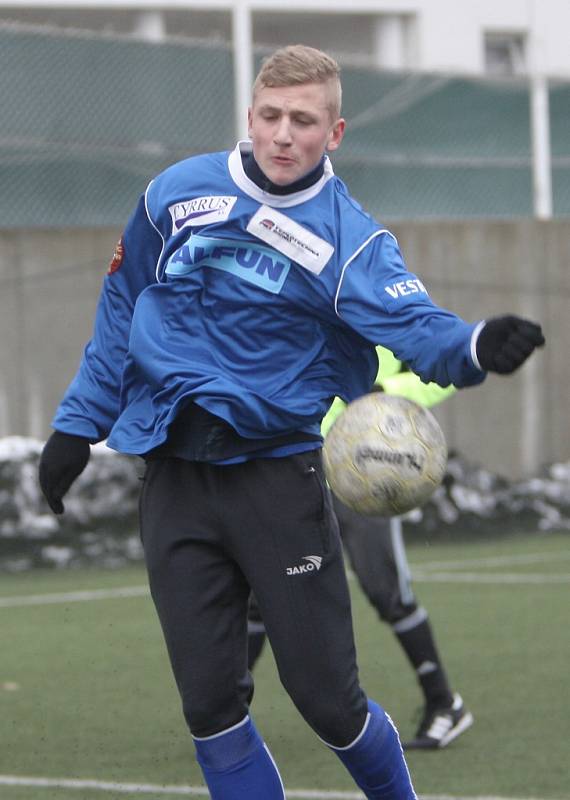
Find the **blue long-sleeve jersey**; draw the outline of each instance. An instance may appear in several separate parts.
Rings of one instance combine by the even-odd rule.
[[[383,343],[425,381],[464,386],[480,383],[486,375],[474,363],[471,340],[476,326],[433,304],[422,282],[406,268],[395,237],[361,209],[325,159],[324,175],[311,187],[289,195],[269,195],[250,180],[243,170],[241,152],[252,145],[241,142],[234,151],[197,156],[175,164],[152,181],[128,223],[101,292],[93,334],[76,375],[57,410],[53,424],[56,429],[97,441],[108,437],[108,445],[124,453],[143,454],[162,443],[177,412],[189,399],[228,422],[243,437],[259,439],[300,431],[317,434],[323,417],[335,395],[349,401],[370,390],[378,370],[375,346]]]

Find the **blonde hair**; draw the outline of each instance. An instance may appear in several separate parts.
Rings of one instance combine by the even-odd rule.
[[[270,88],[315,83],[330,84],[332,91],[329,107],[332,119],[336,120],[340,117],[342,93],[340,78],[340,67],[334,59],[323,51],[304,45],[291,45],[276,50],[272,55],[265,59],[255,80],[252,93],[254,101],[259,90],[266,87]]]

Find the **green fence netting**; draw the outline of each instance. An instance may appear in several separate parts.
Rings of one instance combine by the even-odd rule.
[[[224,42],[170,39],[154,44],[129,37],[0,23],[0,227],[122,225],[151,177],[172,162],[198,152],[230,148],[234,145],[234,98],[232,49]],[[528,83],[520,79],[494,81],[445,75],[386,72],[343,64],[344,106],[348,127],[343,145],[334,158],[336,172],[349,182],[353,194],[379,218],[505,218],[532,215],[532,173]],[[570,81],[550,83],[554,215],[570,215]]]

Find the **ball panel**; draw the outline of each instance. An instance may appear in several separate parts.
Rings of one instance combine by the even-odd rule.
[[[346,505],[363,514],[388,516],[404,513],[426,502],[443,478],[447,461],[447,449],[444,435],[434,415],[411,400],[374,392],[352,402],[333,424],[325,440],[323,455],[326,475],[332,490]]]

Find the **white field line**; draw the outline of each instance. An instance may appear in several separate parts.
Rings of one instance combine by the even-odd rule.
[[[502,584],[542,585],[570,583],[570,574],[558,574],[554,575],[544,574],[495,573],[486,575],[481,573],[443,572],[425,572],[413,571],[412,576],[414,582],[459,583]]]
[[[570,574],[565,573],[551,574],[530,573],[468,572],[463,571],[474,567],[491,568],[503,566],[514,567],[521,565],[556,563],[570,559],[570,551],[552,553],[539,553],[519,555],[509,555],[468,559],[453,561],[439,561],[422,563],[412,567],[412,576],[414,581],[422,582],[503,584],[532,584],[537,585],[570,583]]]
[[[570,550],[551,553],[540,553],[517,555],[508,555],[467,559],[452,561],[440,561],[417,563],[417,569],[422,571],[434,569],[469,568],[477,567],[512,566],[520,564],[553,563],[558,563],[559,561],[570,560]]]
[[[410,564],[413,582],[457,583],[506,584],[538,585],[570,583],[570,574],[564,573],[553,574],[485,572],[483,568],[490,568],[502,566],[513,567],[519,565],[557,563],[570,559],[570,551],[564,551],[548,554],[540,553],[520,555],[511,555],[476,558],[452,561],[438,561]],[[483,571],[479,572],[463,571],[475,567],[482,567]],[[349,569],[348,574],[350,580],[355,580],[355,574]]]
[[[122,783],[106,781],[71,779],[62,779],[18,776],[0,775],[0,785],[20,787],[55,788],[73,790],[81,789],[105,792],[110,792],[130,794],[151,794],[158,795],[209,797],[208,791],[204,787],[156,785],[150,784]],[[364,800],[364,795],[359,792],[296,789],[298,790],[287,790],[287,798],[299,800]],[[456,795],[420,795],[418,800],[540,800],[540,798],[514,798],[494,796],[477,796],[463,797]]]
[[[471,583],[499,584],[504,583],[535,584],[570,583],[570,574],[494,573],[446,572],[451,569],[456,570],[477,567],[513,566],[526,564],[558,562],[570,559],[570,552],[559,552],[548,554],[539,553],[533,554],[467,559],[459,561],[442,561],[421,563],[416,566],[412,564],[413,580],[420,582]],[[31,595],[20,595],[0,597],[0,608],[10,608],[51,604],[61,604],[110,599],[148,596],[149,592],[147,585],[136,586]],[[349,578],[354,581],[354,574],[349,570]]]
[[[84,602],[96,600],[145,596],[149,594],[148,586],[133,586],[110,589],[102,589],[33,595],[0,597],[0,607],[15,607],[78,602]]]

